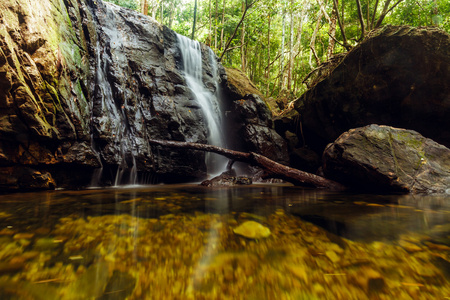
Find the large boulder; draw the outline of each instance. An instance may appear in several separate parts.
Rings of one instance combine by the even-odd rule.
[[[300,113],[306,143],[321,152],[325,146],[347,130],[375,123],[416,130],[422,134],[450,148],[450,74],[450,35],[439,28],[415,28],[407,26],[388,26],[369,34],[367,38],[348,53],[342,61],[321,81],[300,97],[295,103],[295,108]]]
[[[369,125],[364,127],[353,129],[341,135],[335,142],[328,145],[323,153],[323,169],[325,176],[355,188],[383,193],[388,192],[411,192],[415,193],[430,192],[450,192],[450,149],[424,137],[415,131],[395,128],[389,126]]]
[[[225,123],[227,129],[230,133],[227,140],[228,147],[238,150],[255,152],[260,154],[280,163],[287,165],[289,164],[289,157],[285,140],[274,130],[274,126],[270,109],[261,93],[257,90],[253,83],[240,71],[236,69],[226,68],[226,81],[224,87],[224,92],[226,100],[224,104],[225,108]]]

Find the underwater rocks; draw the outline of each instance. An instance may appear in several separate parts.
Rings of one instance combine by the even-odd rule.
[[[322,152],[326,145],[334,140],[347,130],[371,124],[380,124],[415,130],[443,145],[450,147],[450,68],[450,35],[438,27],[424,28],[417,28],[406,26],[387,26],[368,34],[368,37],[348,53],[338,65],[322,80],[300,97],[295,103],[295,109],[300,113],[306,143],[318,152]]]
[[[163,215],[157,218],[139,218],[123,214],[96,216],[75,216],[61,218],[46,238],[58,242],[58,248],[45,248],[35,251],[21,245],[19,241],[0,234],[0,294],[8,299],[41,299],[44,294],[46,299],[225,299],[444,299],[450,292],[447,274],[442,266],[448,264],[449,252],[426,247],[428,236],[410,233],[400,238],[421,246],[422,251],[409,252],[399,243],[382,241],[364,243],[345,240],[347,245],[344,249],[334,242],[325,230],[286,213],[281,208],[269,214],[259,216],[272,231],[270,237],[256,240],[237,236],[235,232],[238,222],[248,223],[249,214],[206,214],[198,212],[191,214],[182,213]],[[37,241],[30,238],[32,245]]]
[[[432,192],[447,192],[450,186],[450,149],[424,137],[415,131],[395,128],[387,126],[370,125],[364,127],[353,129],[343,134],[333,143],[328,145],[324,152],[323,159],[323,171],[326,176],[354,188],[380,192],[411,192],[415,193]]]
[[[202,182],[201,183],[202,186],[214,187],[227,186],[244,185],[248,185],[252,184],[252,178],[244,176],[236,176],[236,172],[234,170],[230,171],[227,171],[209,180],[206,180]]]
[[[268,237],[271,233],[270,229],[257,222],[253,221],[246,221],[234,229],[233,228],[233,232],[238,235],[240,235],[250,239],[259,239]]]

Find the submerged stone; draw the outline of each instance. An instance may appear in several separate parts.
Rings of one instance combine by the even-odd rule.
[[[214,187],[221,186],[227,186],[244,185],[248,185],[252,184],[252,178],[245,176],[236,176],[235,172],[226,171],[210,180],[206,180],[202,182],[201,183],[202,186]]]
[[[271,232],[270,229],[257,222],[253,221],[246,221],[234,229],[232,230],[235,234],[243,236],[247,238],[254,239],[266,238],[266,237],[270,236]]]
[[[103,300],[120,300],[125,299],[131,294],[135,287],[136,279],[129,274],[121,271],[115,270],[110,278],[102,296],[98,299]]]

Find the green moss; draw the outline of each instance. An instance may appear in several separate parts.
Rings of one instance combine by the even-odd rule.
[[[393,136],[399,141],[401,141],[403,142],[408,146],[415,149],[419,150],[421,149],[423,144],[423,140],[421,139],[417,139],[416,136],[412,135],[410,132],[404,131],[396,131],[398,132],[393,132]]]
[[[62,105],[61,104],[58,94],[57,90],[52,85],[47,82],[45,82],[46,88],[49,94],[50,94],[52,98],[54,103],[58,106]]]

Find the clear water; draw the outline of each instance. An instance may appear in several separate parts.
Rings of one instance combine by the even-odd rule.
[[[77,191],[58,191],[0,195],[0,299],[447,299],[450,292],[450,195],[400,196],[385,196],[333,193],[281,185],[261,185],[211,189],[191,184]],[[269,237],[249,238],[240,235],[239,226],[249,221],[271,230]]]

